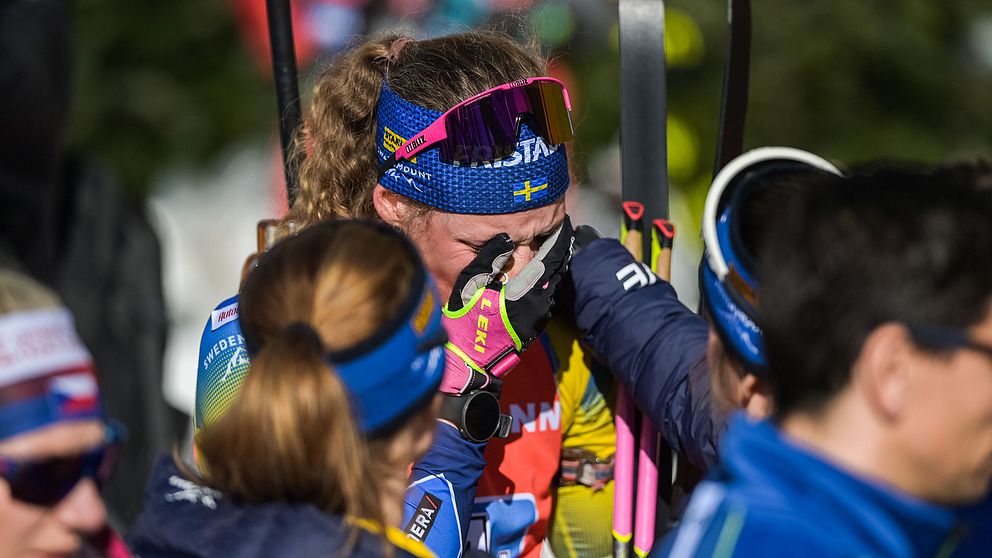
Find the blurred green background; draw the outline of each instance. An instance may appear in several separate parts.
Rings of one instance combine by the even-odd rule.
[[[786,144],[808,149],[845,164],[877,158],[940,160],[988,152],[992,137],[992,6],[985,0],[807,0],[753,0],[754,31],[746,146]],[[226,146],[254,138],[275,141],[275,99],[252,18],[264,1],[175,0],[168,2],[131,2],[120,0],[81,0],[76,3],[76,93],[70,139],[73,148],[91,153],[110,165],[133,192],[147,193],[157,174],[172,166],[197,167],[214,159]],[[399,24],[422,37],[475,26],[498,26],[523,36],[536,35],[576,90],[576,161],[583,176],[598,151],[617,142],[619,111],[616,3],[599,0],[548,1],[422,0],[299,2],[299,11],[324,3],[322,21],[326,31],[315,50],[322,61],[358,35]],[[670,0],[668,7],[670,172],[696,214],[705,193],[713,161],[726,41],[726,3],[718,1]]]

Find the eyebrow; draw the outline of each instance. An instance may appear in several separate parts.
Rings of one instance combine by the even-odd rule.
[[[489,236],[484,238],[476,237],[463,237],[458,239],[459,242],[475,247],[480,247],[486,243],[491,238],[500,232],[507,232],[516,245],[520,245],[521,243],[513,238],[513,233],[507,230],[502,231],[498,231]],[[548,237],[561,227],[562,223],[561,221],[550,225],[545,229],[533,235],[531,239],[543,237]]]

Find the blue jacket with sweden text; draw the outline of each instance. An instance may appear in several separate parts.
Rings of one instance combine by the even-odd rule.
[[[898,557],[902,558],[947,556],[957,542],[956,515],[953,511],[923,502],[874,481],[856,476],[788,440],[769,421],[752,422],[740,415],[734,419],[723,441],[723,462],[710,478],[697,487],[680,525],[651,556],[676,558],[695,557]]]
[[[353,546],[349,554],[339,554],[353,531],[340,518],[324,513],[312,505],[277,502],[255,505],[244,505],[231,501],[215,491],[184,478],[169,456],[162,456],[154,469],[146,489],[143,510],[128,534],[128,543],[137,558],[199,558],[214,557],[237,558],[266,558],[276,556],[299,556],[384,557],[384,538],[359,528]],[[405,548],[393,547],[393,556],[400,558],[424,557],[423,548]],[[400,545],[405,544],[402,537],[396,537]]]
[[[581,249],[571,260],[570,270],[575,290],[574,314],[576,324],[582,332],[583,340],[596,356],[610,368],[632,395],[638,408],[652,420],[670,446],[688,459],[691,464],[705,471],[716,465],[718,441],[726,420],[712,409],[706,356],[708,323],[681,303],[671,285],[653,274],[614,239],[596,239]]]

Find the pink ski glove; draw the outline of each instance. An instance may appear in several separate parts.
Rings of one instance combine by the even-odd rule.
[[[512,254],[515,246],[507,233],[500,233],[487,242],[476,257],[461,273],[456,281],[447,305],[442,309],[444,324],[448,334],[446,370],[440,391],[453,394],[463,394],[480,388],[497,393],[501,390],[500,378],[519,362],[520,355],[544,328],[550,318],[554,294],[570,259],[573,231],[567,215],[561,226],[541,246],[534,258],[514,277],[503,284],[501,270]]]

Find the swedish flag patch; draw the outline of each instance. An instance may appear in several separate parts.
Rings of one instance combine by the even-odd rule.
[[[549,184],[547,179],[530,180],[514,185],[513,195],[514,197],[514,203],[524,203],[544,197],[547,193]]]

